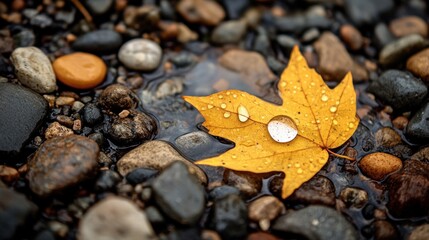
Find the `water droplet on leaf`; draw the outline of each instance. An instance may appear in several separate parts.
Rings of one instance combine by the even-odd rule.
[[[270,136],[277,142],[284,143],[289,142],[296,138],[298,131],[296,125],[292,119],[286,116],[280,115],[281,116],[276,116],[271,119],[267,125]]]
[[[323,94],[321,98],[322,101],[325,102],[329,100],[327,99],[329,99],[327,95]]]
[[[223,116],[226,118],[229,118],[231,116],[230,112],[225,112]]]
[[[238,115],[239,121],[244,122],[245,122],[249,119],[249,115],[248,111],[243,105],[239,105],[237,111],[238,111]]]
[[[212,109],[214,106],[210,104],[208,104],[207,108],[210,109]]]
[[[225,109],[226,108],[226,104],[224,103],[223,103],[220,105],[222,109]]]
[[[337,111],[337,107],[333,106],[330,107],[330,112],[335,113]]]

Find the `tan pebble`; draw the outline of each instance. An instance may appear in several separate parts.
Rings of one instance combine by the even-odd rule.
[[[3,165],[0,165],[0,179],[6,183],[10,183],[13,182],[19,178],[19,172],[14,168]]]
[[[123,110],[117,115],[121,118],[125,118],[129,116],[128,115],[131,113],[127,110]]]
[[[399,116],[392,121],[394,127],[400,130],[404,130],[408,124],[408,119],[404,116]]]
[[[197,23],[210,26],[214,26],[219,24],[225,16],[225,13],[222,7],[217,1],[209,0],[181,0],[177,5],[176,9],[182,16],[187,21],[191,23]]]
[[[399,158],[389,154],[380,152],[375,152],[377,153],[372,153],[365,156],[361,159],[358,165],[362,172],[367,176],[375,180],[382,180],[388,175],[402,168],[402,162]]]
[[[76,40],[76,36],[73,34],[70,33],[66,35],[66,39],[68,43],[69,42],[70,43],[75,41]]]
[[[405,17],[399,18],[392,21],[389,26],[390,31],[397,37],[401,37],[413,34],[418,34],[422,36],[422,37],[426,37],[428,34],[428,27],[425,21],[422,19],[416,16],[407,16]]]
[[[74,119],[72,129],[75,131],[80,131],[82,126],[81,120],[79,119],[75,120]]]
[[[48,127],[45,132],[45,137],[47,140],[55,137],[71,135],[73,134],[73,131],[57,122],[52,122]]]
[[[74,123],[72,118],[64,115],[58,115],[56,118],[56,119],[60,124],[65,126],[68,127],[72,127]]]
[[[75,99],[71,97],[67,97],[61,96],[59,97],[55,100],[56,107],[57,106],[63,106],[67,105],[69,106],[73,105],[73,104],[75,100]]]
[[[50,108],[53,108],[55,105],[55,96],[53,95],[43,95],[43,96],[47,101],[49,105]]]
[[[409,235],[408,240],[425,240],[429,239],[429,224],[427,223],[416,227],[416,228],[412,230],[411,234]]]
[[[409,71],[427,83],[429,82],[429,49],[425,49],[425,50],[419,52],[413,55],[407,60],[406,67],[408,71]]]
[[[391,128],[387,127],[383,127],[376,131],[375,135],[375,139],[378,146],[388,147],[392,147],[397,145],[401,143],[402,142],[401,137],[396,131]]]
[[[259,198],[254,201],[251,202],[248,207],[249,217],[250,220],[258,222],[262,220],[266,219],[270,221],[274,219],[286,210],[282,202],[275,197],[271,196],[264,196],[260,198]]]
[[[342,25],[340,29],[340,33],[341,37],[346,44],[350,49],[354,51],[358,50],[362,47],[363,43],[363,38],[360,32],[354,26],[349,24],[344,24],[346,25]]]
[[[92,54],[85,53],[79,52],[69,54],[58,58],[54,61],[53,66],[55,74],[59,81],[68,86],[78,89],[89,89],[94,87],[100,84],[104,80],[107,70],[106,66],[102,59]]]

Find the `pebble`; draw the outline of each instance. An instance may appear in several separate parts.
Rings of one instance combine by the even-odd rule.
[[[55,99],[55,105],[58,106],[63,106],[67,105],[69,106],[73,105],[73,104],[75,100],[73,97],[61,96],[59,96],[59,97]]]
[[[205,206],[205,193],[203,187],[195,175],[190,174],[188,166],[179,161],[173,163],[163,170],[158,177],[157,176],[151,185],[154,193],[156,203],[161,208],[163,212],[178,223],[186,225],[192,225],[198,222],[204,212]]]
[[[125,109],[129,109],[134,108],[137,104],[137,98],[133,92],[128,88],[120,84],[113,84],[104,89],[99,98],[99,103],[103,109],[115,112],[119,112]]]
[[[332,20],[327,18],[323,16],[312,14],[305,14],[307,15],[288,16],[276,17],[274,20],[274,25],[279,32],[284,33],[291,33],[300,34],[306,30],[311,28],[320,29],[328,29],[332,26],[333,22]]]
[[[215,26],[219,24],[225,17],[225,13],[221,5],[215,1],[211,0],[182,0],[177,4],[176,8],[179,13],[187,22],[192,23],[200,24],[210,26]]]
[[[34,225],[33,220],[37,217],[38,207],[34,203],[30,201],[22,194],[16,192],[10,189],[0,187],[0,229],[0,239],[22,239],[23,229],[30,228]]]
[[[247,240],[279,240],[279,238],[269,233],[263,232],[256,232],[249,234],[246,239]]]
[[[377,1],[367,0],[344,0],[344,8],[347,16],[358,26],[373,25],[380,17],[380,15],[389,11],[394,7],[394,0],[381,0]]]
[[[225,197],[232,194],[239,195],[240,195],[240,190],[235,187],[230,186],[226,185],[222,185],[222,186],[215,187],[214,189],[209,192],[209,195],[210,199],[215,201],[217,200]]]
[[[151,225],[147,219],[146,215],[136,204],[125,198],[113,196],[110,196],[97,203],[88,210],[80,221],[77,235],[78,239],[85,240],[101,239],[106,240],[112,240],[121,239],[125,240],[146,239],[154,239],[155,235]]]
[[[368,193],[364,190],[356,188],[350,187],[345,187],[340,193],[340,199],[345,203],[347,207],[361,208],[365,206],[368,201]]]
[[[2,136],[0,139],[0,156],[2,157],[14,155],[20,152],[23,147],[31,138],[34,133],[39,129],[48,111],[48,103],[42,96],[24,87],[9,83],[0,83],[0,131]]]
[[[186,164],[190,170],[192,174],[196,175],[200,182],[207,185],[207,177],[203,171],[200,168],[184,158],[170,145],[166,142],[157,140],[152,140],[154,141],[149,141],[135,148],[126,154],[118,161],[117,166],[119,172],[122,176],[126,176],[129,173],[135,169],[140,168],[145,168],[157,170],[162,170],[173,162],[178,161],[182,162]]]
[[[151,71],[156,69],[160,64],[162,56],[162,50],[158,44],[150,40],[144,39],[133,39],[123,44],[119,51],[118,56],[119,60],[128,68],[133,70],[144,71]]]
[[[13,35],[14,46],[18,48],[19,47],[27,47],[32,46],[35,44],[35,40],[36,38],[34,33],[33,30],[25,28],[22,28],[19,32]]]
[[[45,196],[60,192],[67,188],[77,184],[96,173],[98,165],[97,160],[99,153],[99,148],[96,142],[86,137],[75,135],[64,136],[48,140],[43,143],[28,164],[29,169],[27,175],[29,181],[30,189],[39,196]]]
[[[353,226],[343,215],[331,208],[323,206],[312,205],[305,208],[291,212],[278,218],[273,225],[272,229],[276,231],[293,233],[304,237],[309,240],[332,240],[334,235],[336,239],[347,239],[351,240],[355,239],[359,239],[357,232]]]
[[[262,86],[277,80],[277,78],[272,72],[269,68],[265,60],[261,54],[254,52],[235,49],[228,51],[221,56],[218,60],[220,65],[232,71],[240,73],[244,81],[251,86]]]
[[[399,116],[395,118],[392,122],[393,126],[396,128],[400,130],[404,130],[407,126],[409,121],[407,117],[403,116]]]
[[[264,56],[268,56],[272,55],[273,51],[271,45],[271,41],[266,30],[261,26],[257,28],[258,35],[257,33],[257,35],[253,42],[252,50],[258,52]],[[266,61],[268,62],[268,58]]]
[[[89,103],[84,106],[81,113],[82,119],[84,123],[85,124],[92,127],[103,120],[103,115],[101,111],[95,104],[91,103]]]
[[[345,24],[341,26],[340,31],[340,36],[347,46],[349,48],[354,51],[361,49],[364,43],[364,40],[361,34],[358,29],[356,29],[353,25],[349,24]]]
[[[155,121],[151,116],[139,111],[135,110],[129,110],[129,115],[125,118],[116,117],[111,123],[107,124],[108,127],[107,132],[109,136],[112,140],[118,144],[124,145],[122,144],[140,143],[143,141],[152,139],[157,131],[157,125]]]
[[[415,78],[412,74],[398,70],[394,70],[392,69],[385,72],[376,80],[371,83],[368,88],[367,91],[374,94],[377,98],[386,104],[391,106],[394,110],[401,111],[408,111],[419,105],[424,99],[428,91],[424,83],[419,79]]]
[[[98,30],[92,31],[87,33],[80,36],[74,41],[72,46],[74,50],[79,51],[93,53],[102,53],[100,54],[115,53],[119,49],[122,44],[122,38],[120,34],[115,31],[111,30]]]
[[[141,168],[137,168],[126,175],[126,179],[129,183],[134,185],[142,183],[148,180],[153,178],[158,175],[158,171],[153,169]]]
[[[429,201],[429,164],[415,160],[405,160],[404,166],[400,172],[395,173],[388,178],[388,190],[389,201],[387,205],[390,214],[396,217],[402,218],[411,217],[427,216],[429,212],[429,205],[427,204]]]
[[[416,160],[429,164],[429,147],[424,147],[410,157],[410,159]]]
[[[364,67],[356,63],[351,57],[344,46],[341,42],[333,33],[329,32],[324,32],[320,38],[313,45],[319,57],[319,64],[318,69],[322,76],[324,80],[328,81],[331,80],[340,81],[350,70],[354,81],[363,81],[368,80],[368,74]]]
[[[408,237],[407,239],[410,240],[422,240],[429,239],[429,224],[423,224],[413,229],[411,233]]]
[[[221,235],[222,239],[242,239],[246,236],[247,232],[247,214],[248,216],[246,205],[242,199],[238,195],[229,195],[224,198],[219,199],[215,201],[210,214],[209,226]]]
[[[249,6],[251,2],[250,0],[237,0],[233,1],[227,0],[221,0],[220,2],[225,9],[227,15],[229,19],[237,19],[241,16]]]
[[[160,84],[158,86],[154,95],[158,99],[166,98],[166,97],[170,96],[174,96],[179,94],[183,92],[184,88],[184,79],[180,77],[173,77],[175,78],[171,78],[167,79]]]
[[[416,111],[416,112],[411,118],[407,126],[406,131],[406,136],[412,139],[412,140],[416,140],[425,141],[429,139],[429,102],[423,106],[423,107]]]
[[[262,186],[262,177],[259,175],[254,173],[248,172],[232,171],[232,170],[225,174],[224,175],[224,181],[227,185],[232,186],[237,188],[243,196],[247,198],[254,197],[260,193]]]
[[[395,41],[396,39],[385,24],[381,22],[382,23],[379,23],[375,26],[374,31],[375,43],[381,48],[382,48],[388,44]]]
[[[375,136],[376,144],[379,146],[388,148],[393,147],[400,144],[402,142],[401,137],[396,131],[389,127],[382,127],[376,131]]]
[[[426,22],[422,19],[420,17],[414,16],[405,16],[407,17],[402,17],[394,20],[390,22],[389,27],[390,31],[397,37],[402,37],[407,36],[413,34],[418,34],[422,36],[423,37],[427,37],[428,33],[428,26]]]
[[[107,69],[105,64],[102,59],[94,55],[87,53],[80,52],[76,52],[57,58],[53,63],[53,68],[58,79],[60,81],[64,84],[70,87],[78,89],[90,89],[98,85],[103,82],[106,75]]]
[[[300,42],[296,39],[288,35],[282,34],[281,34],[276,37],[276,41],[283,50],[288,54],[289,54],[295,45],[300,46]]]
[[[112,6],[114,1],[112,0],[90,0],[92,1],[87,1],[85,2],[88,7],[90,11],[96,15],[102,15],[108,12],[109,10]]]
[[[14,168],[4,165],[0,165],[0,180],[6,183],[11,183],[15,181],[19,178],[19,172]]]
[[[85,106],[84,103],[83,103],[80,101],[74,101],[72,105],[72,109],[74,112],[78,112]]]
[[[247,26],[246,28],[246,23],[242,20],[230,20],[232,21],[227,21],[223,22],[219,25],[212,31],[211,40],[213,43],[218,44],[231,44],[238,43],[244,36],[246,32]]]
[[[400,236],[398,231],[390,222],[383,220],[378,220],[373,223],[374,229],[374,239],[400,239]]]
[[[269,227],[270,222],[286,211],[285,207],[281,201],[277,198],[273,196],[264,196],[251,202],[248,207],[248,215],[249,219],[253,221],[258,222],[260,226],[263,231],[267,231]]]
[[[51,123],[47,128],[44,135],[46,139],[51,139],[57,137],[62,137],[70,135],[73,135],[73,130],[67,127],[60,124],[60,123],[56,121],[52,123]]]
[[[429,49],[425,49],[413,55],[407,60],[406,65],[407,70],[414,74],[417,77],[421,78],[425,83],[429,83]]]
[[[138,31],[142,31],[147,32],[153,31],[157,26],[160,20],[160,11],[157,6],[151,5],[144,5],[139,7],[129,6],[125,8],[124,15],[124,21],[126,25]]]
[[[364,174],[372,179],[377,180],[382,180],[392,173],[397,171],[402,168],[402,162],[399,158],[389,154],[380,152],[376,152],[364,156],[359,162],[358,165],[360,169]]]
[[[15,68],[15,72],[18,79],[22,84],[26,86],[39,93],[49,93],[54,91],[57,89],[55,75],[53,70],[52,65],[47,56],[39,49],[35,47],[21,47],[14,50],[11,55],[11,61]]]
[[[101,171],[95,183],[95,189],[98,191],[107,191],[115,188],[118,183],[122,180],[122,178],[117,172],[110,170],[104,170],[106,171]]]
[[[178,149],[182,153],[186,156],[192,159],[198,159],[202,152],[211,152],[212,148],[216,147],[218,145],[218,141],[211,136],[207,133],[202,131],[195,131],[197,132],[192,132],[179,136],[175,141],[175,145]]]
[[[379,61],[381,65],[388,66],[392,66],[403,61],[415,53],[427,47],[428,44],[423,37],[417,34],[410,34],[412,35],[405,36],[394,41],[388,44],[383,47],[379,54]]]
[[[329,206],[335,206],[335,189],[334,185],[331,180],[325,177],[321,176],[316,176],[311,179],[300,186],[288,199],[290,201],[294,203],[307,204],[321,204]]]

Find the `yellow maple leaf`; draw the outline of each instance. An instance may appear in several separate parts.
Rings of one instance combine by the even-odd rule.
[[[207,128],[210,134],[228,139],[236,143],[234,148],[220,155],[197,162],[204,165],[221,166],[234,170],[261,173],[280,171],[285,173],[282,194],[283,199],[289,197],[298,187],[311,178],[325,165],[329,157],[329,153],[336,155],[331,149],[339,147],[350,138],[358,126],[359,120],[356,116],[356,97],[350,72],[333,90],[329,88],[318,73],[309,68],[299,49],[295,46],[292,52],[288,66],[283,73],[278,84],[279,94],[283,101],[281,106],[266,102],[245,92],[237,90],[227,90],[203,97],[185,96],[184,99],[200,111],[205,119],[203,126]]]

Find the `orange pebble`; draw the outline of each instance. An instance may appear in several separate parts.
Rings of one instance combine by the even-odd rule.
[[[68,86],[78,89],[89,89],[94,87],[100,84],[104,80],[107,70],[106,66],[102,59],[92,54],[84,53],[80,52],[76,52],[56,59],[53,63],[53,68],[56,76],[59,81]]]

